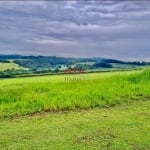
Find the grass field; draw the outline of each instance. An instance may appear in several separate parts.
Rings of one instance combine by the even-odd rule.
[[[76,111],[72,112],[46,113],[41,113],[31,116],[25,117],[21,117],[11,120],[10,119],[2,120],[0,123],[0,149],[3,150],[9,149],[10,150],[149,150],[150,148],[150,106],[150,101],[134,101],[133,103],[123,104],[110,108],[93,109],[89,110]]]
[[[10,63],[1,63],[0,61],[0,71],[3,71],[9,69],[20,69],[20,66],[19,65],[12,62]]]
[[[133,72],[126,72],[104,73],[100,73],[73,75],[59,75],[39,77],[21,78],[16,79],[12,79],[0,80],[0,117],[3,118],[13,116],[18,116],[23,115],[30,114],[41,111],[58,111],[62,110],[83,109],[99,107],[109,107],[118,104],[131,101],[137,100],[142,98],[147,99],[150,97],[150,91],[149,93],[150,85],[150,71],[147,70],[143,72],[139,71]]]
[[[12,79],[0,79],[0,149],[3,150],[9,149],[10,150],[52,150],[50,149],[59,150],[129,150],[150,150],[150,94],[150,70],[148,69],[144,71],[133,71],[115,72],[95,73],[75,75],[54,75],[34,77],[28,77]]]

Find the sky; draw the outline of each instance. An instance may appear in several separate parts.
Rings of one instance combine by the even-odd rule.
[[[150,61],[150,1],[132,0],[129,1],[125,0],[120,1],[116,0],[105,1],[99,0],[87,0],[66,1],[68,0],[42,1],[0,1],[0,54],[11,54],[32,55],[36,55],[70,57],[94,57],[115,58],[125,60],[146,60]]]

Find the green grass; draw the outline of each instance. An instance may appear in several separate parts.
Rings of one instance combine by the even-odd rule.
[[[3,150],[9,149],[10,150],[54,150],[132,150],[150,150],[150,90],[150,70],[148,69],[143,71],[134,71],[114,72],[96,73],[73,75],[54,75],[34,77],[28,77],[12,79],[0,79],[0,149]]]
[[[20,66],[19,65],[12,62],[8,63],[1,63],[0,61],[0,71],[3,71],[9,69],[20,69]]]
[[[10,150],[149,150],[150,148],[150,106],[150,101],[134,101],[133,103],[123,104],[108,109],[106,108],[85,110],[79,111],[73,111],[54,113],[40,113],[33,116],[24,117],[20,117],[15,119],[5,119],[0,122],[0,149],[5,150],[9,149]]]
[[[55,75],[40,77],[32,77],[26,78],[10,79],[0,80],[0,116],[1,118],[31,114],[36,112],[45,111],[57,111],[64,110],[83,109],[99,107],[103,107],[104,106],[109,107],[118,104],[138,100],[142,98],[147,99],[150,97],[150,91],[149,93],[150,85],[150,71],[148,70],[142,72],[140,71],[122,72],[84,74],[82,75]],[[79,81],[65,81],[65,77],[71,78],[71,80],[78,78]]]

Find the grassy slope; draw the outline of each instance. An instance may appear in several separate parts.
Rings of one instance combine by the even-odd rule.
[[[0,121],[0,149],[3,150],[9,149],[12,150],[48,150],[52,149],[57,150],[72,150],[70,149],[79,150],[118,150],[150,150],[150,112],[149,108],[150,104],[150,101],[137,101],[132,103],[124,104],[107,109],[107,108],[96,109],[88,110],[83,110],[79,112],[75,112],[51,113],[46,113],[33,116],[23,117],[11,120],[7,119]]]
[[[1,63],[0,61],[0,71],[3,71],[9,69],[20,69],[19,65],[11,62],[12,63]]]
[[[147,99],[150,97],[150,91],[149,93],[150,85],[150,71],[146,71],[141,73],[140,72],[134,73],[136,72],[110,73],[102,73],[86,74],[78,76],[72,75],[66,76],[72,79],[76,77],[80,78],[81,80],[77,82],[65,82],[66,75],[41,77],[23,78],[18,79],[0,80],[0,117],[7,117],[17,115],[22,115],[29,114],[40,111],[50,111],[67,110],[79,108],[92,108],[106,106],[111,106],[120,103],[127,102],[135,100],[139,100],[141,97]]]

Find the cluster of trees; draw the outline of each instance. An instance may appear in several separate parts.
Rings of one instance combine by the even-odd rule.
[[[97,62],[91,65],[92,64],[78,64],[75,66],[79,69],[86,70],[94,69],[103,68],[112,68],[113,66],[111,64],[103,62]]]
[[[60,59],[55,57],[50,57],[52,58],[41,58],[25,59],[18,59],[14,60],[15,63],[25,68],[35,69],[44,68],[49,68],[54,66],[55,65],[64,64],[68,64],[68,61],[64,59]]]
[[[98,62],[93,65],[96,67],[108,68],[112,68],[113,66],[111,64],[103,62]]]
[[[124,64],[137,65],[139,66],[150,65],[150,62],[146,62],[142,61],[143,62],[135,61],[124,61],[112,59],[102,59],[102,62],[109,63],[113,63]]]
[[[60,70],[56,68],[56,69],[53,70],[49,69],[44,69],[46,70],[42,69],[40,70],[34,69],[30,70],[32,69],[28,70],[22,69],[17,70],[13,69],[8,69],[4,71],[1,71],[0,74],[0,78],[12,78],[20,76],[32,75],[37,74],[42,74],[53,73],[51,74],[56,73],[58,73]]]
[[[21,70],[10,69],[6,69],[8,70],[1,71],[0,74],[0,78],[8,78],[17,77],[15,76],[23,74],[27,74],[30,73],[26,70],[20,69]]]
[[[0,63],[9,63],[11,61],[5,60],[0,60]]]

